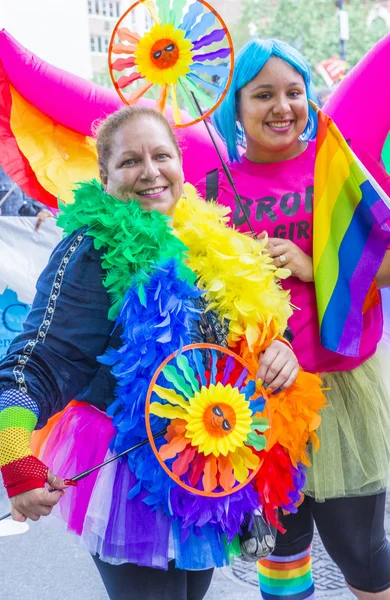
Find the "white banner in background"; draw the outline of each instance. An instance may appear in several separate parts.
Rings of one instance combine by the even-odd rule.
[[[50,218],[45,220],[38,231],[35,231],[36,217],[6,217],[0,216],[0,359],[4,357],[8,347],[14,336],[21,331],[23,322],[29,310],[35,294],[35,287],[37,279],[47,263],[52,251],[61,239],[63,231],[57,227],[54,219]]]

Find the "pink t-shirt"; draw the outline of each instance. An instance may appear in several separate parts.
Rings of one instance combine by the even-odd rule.
[[[266,231],[270,237],[288,238],[296,244],[307,254],[312,256],[313,198],[313,187],[315,152],[315,142],[310,142],[304,152],[295,158],[279,162],[263,164],[253,163],[244,157],[242,162],[229,165],[239,194],[256,234]],[[291,290],[291,302],[297,308],[289,321],[289,325],[294,334],[293,348],[303,368],[311,372],[343,371],[355,368],[374,354],[378,342],[381,337],[383,324],[382,310],[379,304],[364,315],[364,333],[358,358],[345,357],[325,349],[320,342],[314,283],[303,283],[295,277],[290,277],[282,282],[283,288]],[[219,169],[218,202],[232,209],[231,221],[239,231],[248,232],[249,228],[240,207],[235,203],[233,192],[222,169]],[[198,193],[206,197],[206,179],[197,184]],[[369,170],[371,165],[366,165]]]

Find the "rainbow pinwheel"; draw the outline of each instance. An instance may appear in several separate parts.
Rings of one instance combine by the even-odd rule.
[[[182,0],[172,0],[172,7],[169,0],[139,0],[124,13],[113,32],[109,52],[109,65],[111,78],[116,89],[125,104],[135,105],[142,96],[157,96],[156,107],[164,113],[169,99],[173,112],[173,121],[176,126],[188,126],[208,116],[218,105],[224,97],[230,84],[233,68],[233,48],[230,35],[222,19],[208,3],[201,0],[196,0],[190,4],[184,13],[187,2]],[[136,23],[152,23],[142,35],[134,31]],[[186,109],[190,116],[190,121],[183,123],[180,108]],[[200,115],[194,102],[193,93],[204,112]]]
[[[227,349],[209,344],[192,344],[163,363],[152,381],[146,410],[147,422],[151,414],[168,421],[165,443],[156,452],[159,462],[175,481],[193,492],[205,495],[226,495],[247,484],[260,468],[260,460],[257,452],[266,448],[266,439],[263,433],[269,428],[268,420],[262,415],[266,401],[258,384],[250,375],[248,369],[240,359]]]

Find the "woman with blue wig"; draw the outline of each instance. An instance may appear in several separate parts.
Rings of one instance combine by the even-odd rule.
[[[210,172],[198,186],[201,192],[232,209],[232,224],[243,231],[249,231],[249,223],[257,235],[268,235],[268,249],[275,265],[289,269],[292,275],[281,284],[291,291],[292,304],[298,308],[289,322],[294,335],[293,347],[303,368],[314,373],[321,373],[327,393],[328,403],[319,432],[321,444],[319,451],[311,456],[312,467],[308,469],[304,500],[297,513],[283,516],[282,523],[287,532],[278,536],[276,548],[272,556],[258,564],[262,597],[267,600],[287,598],[293,600],[314,599],[315,593],[311,572],[310,551],[315,523],[327,551],[341,570],[352,592],[359,599],[390,599],[390,546],[384,531],[385,494],[390,452],[389,436],[390,416],[388,396],[389,374],[384,366],[383,356],[377,346],[382,334],[382,315],[380,302],[364,315],[364,331],[359,357],[351,358],[331,352],[321,345],[313,279],[312,246],[314,171],[317,117],[308,100],[313,99],[309,65],[294,48],[279,40],[251,40],[237,56],[232,84],[225,99],[215,113],[214,125],[227,147],[232,175],[242,204],[235,203],[234,194],[223,169]],[[376,278],[378,287],[389,286],[390,256],[388,250]],[[365,165],[382,184],[383,174],[377,164]]]

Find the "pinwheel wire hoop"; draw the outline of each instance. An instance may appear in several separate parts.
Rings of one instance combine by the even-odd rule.
[[[251,374],[249,368],[241,358],[229,349],[213,344],[198,343],[185,346],[180,352],[176,351],[163,361],[153,376],[148,391],[145,411],[147,435],[155,456],[163,469],[178,485],[195,494],[210,497],[227,496],[236,492],[251,482],[261,467],[260,451],[266,449],[266,439],[263,433],[269,428],[265,391]],[[161,430],[164,426],[168,431],[156,444],[153,431]]]
[[[171,104],[174,127],[186,127],[208,118],[222,101],[228,90],[233,76],[234,60],[233,44],[229,31],[219,14],[204,0],[137,0],[120,18],[113,32],[109,47],[109,71],[114,86],[125,105],[136,105],[142,97],[155,97],[157,110],[165,113],[167,106]],[[194,96],[201,108],[201,115]]]

